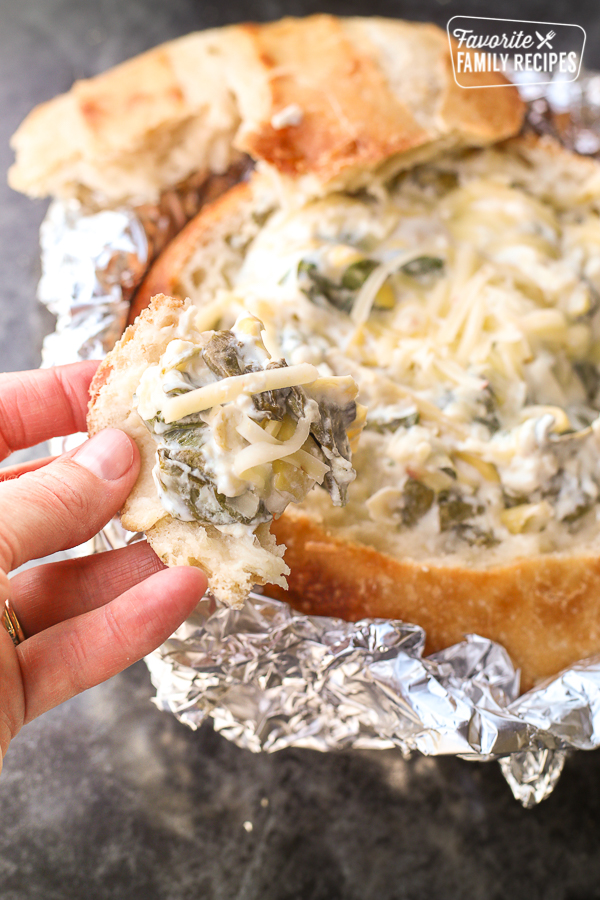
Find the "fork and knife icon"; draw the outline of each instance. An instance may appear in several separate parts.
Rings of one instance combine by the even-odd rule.
[[[545,37],[536,30],[535,34],[540,42],[538,45],[537,49],[541,49],[543,46],[547,46],[549,49],[553,49],[552,44],[549,42],[556,36],[556,32],[550,30]]]

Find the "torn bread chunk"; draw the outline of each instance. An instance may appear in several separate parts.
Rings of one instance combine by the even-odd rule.
[[[267,528],[272,519],[281,515],[289,503],[300,503],[315,485],[322,485],[337,506],[346,503],[348,486],[355,477],[350,451],[364,423],[367,411],[356,402],[357,386],[351,377],[321,377],[318,368],[307,363],[289,367],[284,359],[272,359],[261,338],[262,322],[243,311],[229,330],[199,331],[196,308],[164,296],[158,298],[102,364],[93,389],[94,397],[90,418],[93,429],[116,424],[126,430],[143,447],[141,475],[123,511],[123,525],[133,530],[146,530],[151,544],[167,564],[198,564],[207,570],[212,591],[225,602],[240,603],[254,583],[275,582],[285,586],[286,568]],[[109,421],[115,396],[119,398],[118,414]],[[147,359],[148,339],[152,344],[152,358]]]
[[[222,173],[245,152],[277,175],[303,183],[304,189],[319,193],[324,185],[365,184],[380,166],[395,169],[432,156],[445,147],[482,146],[518,132],[525,112],[517,90],[498,73],[470,73],[469,82],[478,90],[464,90],[455,83],[447,34],[435,25],[378,18],[340,18],[322,14],[259,24],[247,23],[193,33],[162,44],[95,77],[76,82],[69,92],[34,108],[11,139],[17,158],[8,175],[12,186],[33,196],[52,195],[102,204],[155,202],[162,191],[197,173]]]

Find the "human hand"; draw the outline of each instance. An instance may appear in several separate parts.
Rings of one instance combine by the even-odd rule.
[[[166,568],[144,541],[123,549],[28,569],[10,579],[7,574],[27,561],[81,544],[99,531],[121,507],[136,481],[140,464],[137,446],[125,433],[110,428],[64,456],[18,467],[0,469],[0,608],[8,598],[27,638],[15,647],[7,631],[0,626],[0,766],[9,743],[22,726],[45,711],[123,670],[164,641],[194,608],[206,589],[206,576],[195,567]],[[54,437],[86,430],[88,389],[98,363],[88,362],[39,371],[0,375],[0,460],[15,451]]]

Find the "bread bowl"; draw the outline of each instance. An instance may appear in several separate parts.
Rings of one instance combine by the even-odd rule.
[[[12,183],[32,192],[85,197],[92,202],[153,200],[164,186],[196,169],[224,168],[239,152],[249,152],[258,162],[258,173],[200,214],[162,256],[138,295],[138,311],[154,292],[192,298],[201,310],[217,299],[216,291],[233,289],[249,291],[247,259],[267,237],[273,216],[301,217],[312,204],[318,220],[325,221],[328,205],[379,204],[390,185],[415,182],[429,222],[437,222],[432,244],[401,237],[411,254],[379,283],[379,312],[365,292],[359,302],[342,280],[348,269],[376,286],[387,249],[330,233],[326,240],[345,247],[345,268],[304,252],[296,261],[294,301],[336,316],[336,341],[353,340],[376,320],[402,313],[402,292],[428,298],[443,281],[481,277],[482,261],[494,271],[470,285],[473,299],[490,286],[532,304],[516,318],[539,312],[560,313],[536,319],[542,333],[529,340],[564,352],[581,392],[587,389],[574,364],[597,365],[584,333],[593,302],[586,309],[585,284],[592,281],[598,171],[595,163],[568,155],[549,141],[512,141],[496,150],[464,151],[515,134],[522,120],[522,105],[511,88],[493,92],[459,90],[451,80],[446,37],[428,25],[319,17],[190,36],[184,50],[213,47],[212,78],[224,77],[234,98],[234,111],[221,130],[223,156],[205,149],[216,133],[210,117],[231,109],[218,91],[213,104],[195,94],[187,81],[166,81],[162,108],[149,94],[130,129],[117,129],[102,100],[116,90],[125,109],[136,71],[99,77],[60,102],[81,130],[75,147],[42,167],[34,136],[43,116],[25,123],[16,140],[19,156]],[[353,619],[366,615],[409,619],[427,628],[428,650],[440,649],[473,630],[502,642],[522,670],[525,687],[600,647],[598,546],[594,530],[596,429],[579,421],[576,438],[569,437],[559,403],[512,404],[520,415],[524,406],[553,406],[542,442],[555,442],[548,455],[569,454],[568,446],[580,441],[586,458],[586,504],[541,482],[523,499],[503,469],[511,465],[481,457],[500,443],[489,427],[495,415],[508,434],[506,399],[484,391],[477,437],[463,408],[440,418],[440,399],[425,396],[434,385],[410,385],[397,374],[388,380],[370,376],[383,366],[353,361],[336,347],[337,362],[354,369],[363,394],[395,395],[378,422],[375,416],[359,451],[359,475],[352,496],[385,456],[374,436],[416,413],[403,414],[412,402],[423,421],[397,425],[411,440],[421,427],[433,438],[436,427],[454,436],[435,451],[451,460],[432,481],[424,460],[409,473],[405,447],[396,490],[385,479],[363,497],[357,493],[342,518],[324,508],[314,491],[297,510],[290,509],[272,526],[273,533],[287,546],[286,559],[292,570],[288,598],[296,608]],[[469,190],[477,180],[501,184],[491,213],[500,223],[493,252],[485,241],[456,236],[444,245],[445,222],[425,199],[438,200],[436,182],[450,182],[458,174],[466,183],[448,188],[444,215],[452,219],[452,204],[471,212]],[[551,283],[565,258],[581,269],[573,309],[557,306],[560,290],[523,274],[528,265],[506,256],[506,237],[524,223],[516,242],[535,258],[538,280],[550,272]],[[471,336],[459,346],[462,367],[477,350],[475,312],[481,304],[463,303],[464,318],[453,337],[464,338],[463,326],[471,321]],[[142,65],[180,79],[173,48],[168,45],[144,59]],[[206,140],[196,158],[186,151],[172,167],[176,137],[189,127],[190,136],[197,127]],[[427,517],[438,522],[428,549],[421,533]],[[523,222],[502,223],[513,204]],[[38,170],[27,176],[29,153],[38,154]],[[224,320],[243,297],[219,307]],[[490,479],[484,504],[479,496],[486,471]],[[143,161],[135,178],[127,180],[134,159]],[[456,381],[459,372],[446,365],[445,378]],[[289,351],[292,355],[308,345],[305,336]],[[401,399],[387,382],[406,388]],[[527,368],[531,345],[518,364]],[[561,222],[548,225],[548,208]],[[579,211],[585,221],[568,220]],[[520,183],[510,188],[516,169]]]
[[[326,507],[316,491],[273,523],[272,531],[286,547],[289,591],[272,590],[303,611],[357,619],[365,616],[402,618],[425,626],[430,650],[441,649],[472,630],[501,642],[521,669],[525,687],[596,651],[600,645],[600,536],[597,523],[598,429],[595,373],[597,345],[596,258],[600,202],[599,168],[595,161],[575,157],[548,139],[518,138],[491,149],[447,152],[385,183],[372,179],[371,191],[330,193],[319,198],[272,199],[274,212],[265,213],[270,187],[259,173],[191,222],[152,269],[136,299],[140,306],[158,290],[189,297],[222,328],[239,302],[267,324],[267,345],[294,364],[302,360],[355,377],[369,416],[353,462],[359,474],[343,511]],[[255,236],[242,244],[236,272],[229,255],[232,234],[246,233],[253,206],[263,210]],[[217,282],[219,247],[225,248],[225,281]],[[352,270],[362,282],[355,295],[345,285]],[[210,259],[210,283],[200,277]],[[229,299],[214,303],[219,290]]]

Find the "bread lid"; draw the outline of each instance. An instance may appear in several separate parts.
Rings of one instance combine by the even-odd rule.
[[[363,183],[383,163],[399,168],[430,157],[445,147],[480,146],[511,136],[519,131],[525,110],[516,88],[465,90],[454,81],[447,35],[434,25],[375,18],[336,18],[326,14],[300,19],[289,18],[266,24],[244,24],[194,33],[163,44],[96,77],[76,82],[69,92],[33,109],[11,139],[17,158],[8,175],[11,186],[32,196],[91,197],[101,203],[154,200],[163,189],[179,182],[193,172],[223,172],[240,153],[247,153],[284,178],[303,181],[307,190],[318,191],[325,185]],[[474,74],[474,87],[484,76]],[[497,84],[506,83],[502,75],[496,75]]]

